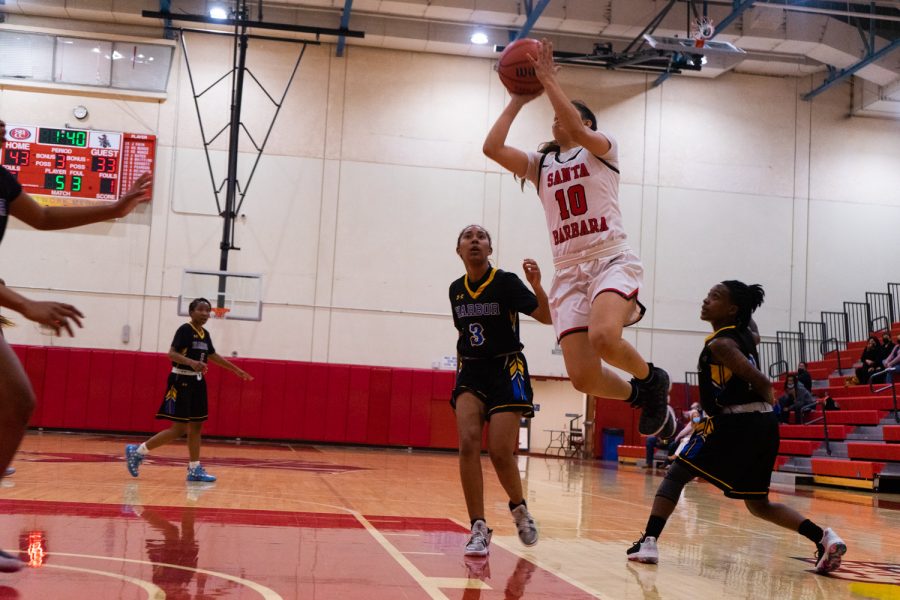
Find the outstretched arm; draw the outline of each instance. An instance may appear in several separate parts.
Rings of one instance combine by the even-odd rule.
[[[488,133],[483,145],[484,154],[517,176],[524,178],[528,167],[528,155],[522,150],[506,145],[506,141],[512,123],[524,105],[540,94],[527,96],[513,95],[508,103]]]
[[[14,310],[30,320],[52,328],[58,336],[64,329],[70,336],[74,335],[69,319],[79,327],[82,327],[80,319],[85,317],[78,309],[69,304],[54,302],[44,302],[34,301],[24,297],[11,290],[4,285],[0,284],[0,305]]]
[[[545,39],[541,43],[541,49],[538,57],[531,57],[536,75],[542,84],[552,105],[560,127],[579,145],[585,148],[596,156],[603,156],[610,151],[611,143],[605,135],[585,125],[580,114],[562,89],[557,78],[558,66],[554,63],[552,43]]]
[[[52,230],[65,229],[125,216],[131,212],[138,204],[149,200],[152,177],[149,173],[144,173],[133,186],[114,203],[96,206],[74,207],[46,207],[38,203],[28,194],[23,192],[10,205],[10,214],[38,230]]]
[[[249,381],[253,380],[253,377],[226,359],[217,354],[212,354],[207,358],[212,362],[230,371],[242,379]]]
[[[523,262],[523,269],[526,275],[526,279],[531,286],[538,301],[538,308],[529,315],[536,320],[544,324],[550,324],[552,323],[548,299],[546,294],[541,285],[541,274],[540,269],[536,261],[527,257]]]

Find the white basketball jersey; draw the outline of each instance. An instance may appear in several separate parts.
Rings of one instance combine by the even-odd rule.
[[[618,200],[619,181],[617,147],[615,140],[607,136],[611,144],[610,150],[600,159],[581,146],[560,153],[548,153],[541,164],[541,153],[529,153],[528,179],[535,184],[544,209],[555,264],[591,250],[617,242],[624,242],[626,236],[623,226]]]

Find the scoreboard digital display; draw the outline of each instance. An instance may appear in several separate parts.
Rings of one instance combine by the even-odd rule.
[[[16,177],[24,190],[45,205],[80,205],[113,202],[145,172],[152,173],[155,156],[155,136],[142,134],[7,124],[5,145],[0,156],[0,163]]]

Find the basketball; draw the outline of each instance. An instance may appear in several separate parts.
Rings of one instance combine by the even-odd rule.
[[[497,69],[500,79],[503,84],[511,94],[529,95],[538,93],[543,89],[542,85],[535,75],[534,67],[529,60],[528,55],[537,58],[540,48],[540,42],[534,39],[524,38],[515,41],[505,48],[500,57]]]

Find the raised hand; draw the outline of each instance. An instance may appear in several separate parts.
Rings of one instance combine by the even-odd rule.
[[[21,312],[27,319],[41,324],[52,329],[57,337],[64,329],[72,338],[74,335],[70,321],[75,323],[77,327],[82,328],[80,319],[85,317],[78,309],[69,304],[54,302],[29,301]]]
[[[527,258],[523,260],[523,269],[525,273],[526,279],[532,288],[540,286],[541,280],[541,272],[538,263],[533,259]]]
[[[152,182],[152,175],[148,172],[141,175],[135,182],[130,189],[121,196],[116,204],[118,217],[123,217],[132,212],[138,204],[149,201],[150,197],[150,190]]]
[[[528,56],[535,69],[535,76],[544,84],[549,80],[554,78],[560,67],[555,64],[553,57],[553,50],[552,43],[545,38],[541,40],[541,47],[537,57]]]

